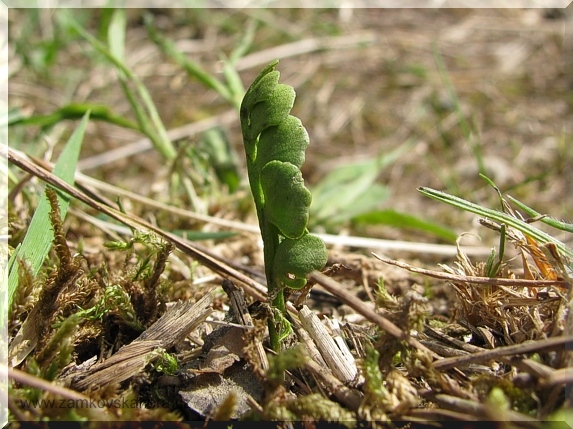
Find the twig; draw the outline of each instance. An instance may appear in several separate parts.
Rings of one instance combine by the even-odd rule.
[[[421,395],[442,407],[459,413],[472,415],[477,417],[481,420],[487,420],[520,422],[530,427],[538,428],[538,424],[537,420],[523,414],[510,410],[501,410],[488,407],[487,405],[445,394],[430,392],[423,393]]]
[[[498,358],[511,355],[518,354],[530,353],[546,349],[551,349],[573,344],[573,337],[555,337],[547,339],[504,347],[500,347],[490,350],[486,350],[481,352],[468,355],[444,359],[433,364],[436,369],[443,370],[455,367],[466,365],[470,363],[480,362],[484,362]]]
[[[428,324],[424,324],[424,333],[433,338],[443,341],[464,351],[470,353],[476,353],[484,351],[484,349],[464,342],[455,338],[438,331],[434,329],[430,326]]]
[[[358,391],[347,387],[342,382],[329,372],[325,371],[323,367],[322,367],[314,361],[309,359],[305,364],[305,368],[323,383],[326,387],[340,402],[353,411],[357,411],[360,405],[362,397]]]
[[[539,386],[542,388],[550,387],[562,384],[573,384],[573,367],[564,368],[555,370],[550,374],[548,378],[542,379],[539,382]]]

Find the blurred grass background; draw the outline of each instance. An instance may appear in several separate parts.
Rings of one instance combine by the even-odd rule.
[[[408,215],[418,220],[438,223],[452,232],[475,231],[495,245],[497,238],[478,226],[475,217],[429,200],[415,191],[419,185],[441,189],[489,207],[498,207],[498,197],[478,175],[485,172],[501,189],[542,213],[569,220],[573,209],[573,120],[573,78],[567,35],[571,33],[571,14],[560,10],[482,9],[126,9],[125,41],[110,37],[114,11],[106,9],[9,9],[10,64],[9,99],[11,110],[10,145],[31,155],[54,161],[77,122],[53,114],[75,102],[102,107],[102,120],[89,122],[79,164],[86,174],[164,202],[205,213],[255,223],[249,201],[238,118],[230,101],[188,72],[152,40],[149,27],[170,42],[175,49],[201,68],[210,79],[232,86],[225,66],[230,63],[245,87],[271,59],[280,58],[281,80],[295,87],[297,97],[293,113],[302,120],[311,137],[303,173],[315,196],[316,230],[345,231],[367,236],[421,241],[452,240],[447,231],[440,235],[429,226],[404,227]],[[141,153],[115,158],[109,155],[146,137],[138,127],[138,111],[126,95],[117,67],[77,31],[80,27],[106,45],[122,51],[124,64],[146,89],[166,131],[211,120],[215,127],[208,133],[183,130],[174,143],[179,156],[172,162],[141,142]],[[181,194],[173,193],[173,172],[184,173],[180,183],[191,183],[193,190]],[[238,183],[226,176],[225,169],[236,172]]]

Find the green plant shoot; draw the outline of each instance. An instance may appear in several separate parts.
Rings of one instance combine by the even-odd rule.
[[[294,89],[290,86],[278,83],[280,73],[275,70],[278,60],[267,66],[253,82],[243,99],[240,110],[240,117],[250,185],[257,212],[264,245],[264,258],[269,297],[275,310],[273,319],[269,324],[271,344],[275,351],[279,351],[281,341],[290,333],[290,326],[284,315],[286,310],[284,291],[285,287],[296,289],[302,288],[306,283],[306,277],[311,271],[323,268],[326,263],[328,255],[324,242],[319,238],[309,233],[307,227],[311,197],[310,191],[305,187],[300,169],[305,159],[305,151],[309,143],[308,134],[300,120],[290,114],[295,98]]]

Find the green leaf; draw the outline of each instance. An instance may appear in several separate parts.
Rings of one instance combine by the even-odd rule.
[[[253,82],[244,97],[241,106],[241,111],[247,114],[248,112],[256,103],[268,100],[269,97],[278,83],[280,76],[280,72],[276,71],[275,68],[279,61],[274,61],[265,68]]]
[[[305,285],[307,274],[314,269],[321,269],[326,262],[327,254],[324,242],[308,234],[307,226],[311,201],[310,191],[305,187],[300,168],[305,159],[305,150],[309,143],[308,135],[301,122],[290,114],[296,95],[292,87],[278,83],[280,75],[275,69],[277,60],[266,67],[251,85],[244,97],[239,110],[250,185],[256,207],[264,245],[265,273],[273,307],[277,309],[278,316],[269,319],[269,330],[271,346],[276,351],[280,351],[280,343],[288,332],[286,320],[283,315],[286,311],[285,298],[282,288],[287,285],[297,289]]]
[[[37,275],[48,253],[53,241],[53,231],[50,221],[50,206],[47,198],[42,198],[39,203],[33,216],[25,237],[18,250],[12,254],[9,264],[11,268],[8,281],[9,288],[8,303],[8,308],[11,308],[14,294],[18,286],[18,264],[13,263],[18,259],[22,259],[28,262],[32,274]],[[52,172],[58,177],[70,184],[74,184],[74,175],[85,131],[89,118],[89,111],[84,117],[66,144]],[[62,220],[66,216],[70,198],[66,195],[58,194],[59,203]]]
[[[297,239],[284,239],[277,248],[274,261],[274,271],[276,276],[286,285],[291,288],[298,289],[304,287],[306,283],[306,276],[314,270],[321,270],[325,265],[328,258],[328,253],[324,242],[319,238],[311,234],[306,234]]]
[[[250,87],[242,101],[240,111],[242,131],[248,157],[254,158],[255,154],[252,147],[260,133],[267,127],[277,125],[288,116],[293,106],[296,95],[292,87],[284,84],[278,84],[280,73],[274,69],[278,61],[276,61],[268,65],[255,80]]]
[[[304,233],[308,221],[310,204],[312,199],[310,191],[305,187],[301,171],[294,165],[286,162],[272,161],[265,165],[261,172],[260,179],[264,197],[264,213],[268,221],[275,225],[286,238],[298,238]]]
[[[268,96],[267,100],[256,103],[251,109],[249,117],[251,132],[251,137],[256,138],[265,128],[280,124],[289,114],[294,104],[295,96],[295,91],[291,86],[278,84],[272,93]]]
[[[305,158],[305,151],[309,143],[309,136],[301,121],[297,118],[289,115],[286,119],[276,126],[269,127],[263,130],[259,138],[256,161],[256,164],[262,167],[272,160],[276,160],[284,162],[288,162],[300,168],[304,162]]]
[[[445,227],[436,223],[424,220],[416,216],[391,210],[377,210],[354,217],[353,222],[359,225],[385,225],[403,228],[409,228],[419,230],[436,236],[442,239],[455,242],[457,238],[457,234]]]

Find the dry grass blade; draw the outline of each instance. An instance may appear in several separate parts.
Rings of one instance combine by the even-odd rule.
[[[152,141],[148,138],[144,138],[129,144],[123,145],[116,149],[110,150],[104,153],[81,159],[78,163],[79,170],[84,171],[111,164],[115,162],[153,149]],[[174,142],[185,138],[194,136],[216,126],[230,125],[236,118],[236,110],[232,109],[218,116],[212,117],[193,123],[169,130],[167,133],[168,138]]]
[[[9,378],[19,383],[47,392],[49,392],[62,398],[78,404],[90,404],[91,398],[68,388],[54,384],[20,370],[13,368],[7,368],[3,365],[1,371],[5,373],[7,372]],[[100,408],[86,406],[85,408],[90,418],[96,421],[104,421],[113,420],[113,418],[106,412]]]
[[[91,187],[111,194],[116,197],[119,196],[125,197],[162,211],[175,214],[179,216],[213,224],[224,227],[240,231],[259,233],[259,228],[255,225],[250,225],[242,222],[219,218],[195,212],[170,205],[135,193],[96,179],[81,173],[76,173],[76,183]]]
[[[495,286],[512,286],[527,287],[531,288],[536,287],[557,286],[569,289],[570,285],[567,281],[555,279],[556,280],[534,280],[522,279],[496,278],[473,276],[458,275],[424,269],[420,268],[398,261],[382,257],[372,252],[374,257],[381,261],[404,269],[414,273],[424,274],[430,277],[451,281],[465,283],[471,283]]]
[[[217,272],[234,278],[245,285],[245,291],[254,298],[262,301],[266,300],[266,288],[242,273],[219,260],[220,259],[207,250],[191,244],[187,241],[164,231],[133,215],[127,215],[119,211],[99,203],[61,180],[49,172],[17,154],[14,150],[0,146],[1,151],[7,150],[6,154],[10,162],[26,171],[63,191],[93,208],[135,229],[143,229],[151,231],[175,245],[179,250],[196,259],[209,268]]]
[[[230,307],[232,308],[234,316],[240,325],[253,328],[254,326],[253,320],[248,310],[244,297],[243,291],[237,287],[229,280],[225,279],[222,283],[222,287],[229,297]],[[255,352],[261,369],[266,371],[269,367],[269,362],[262,343],[257,337],[253,338]]]
[[[123,347],[114,356],[99,364],[95,365],[85,372],[75,375],[78,381],[72,381],[72,386],[77,389],[82,391],[90,388],[94,389],[113,383],[119,383],[128,379],[142,371],[148,362],[149,354],[161,346],[161,341],[157,340],[152,340],[144,341],[139,339]]]
[[[294,330],[296,334],[299,339],[300,343],[304,344],[306,351],[311,361],[315,362],[321,369],[323,373],[328,372],[331,376],[332,374],[327,364],[310,335],[303,327],[300,321],[295,317],[291,317],[290,321]]]
[[[366,33],[347,36],[316,38],[312,38],[299,41],[278,46],[251,54],[240,59],[237,64],[237,70],[239,71],[267,64],[271,61],[277,58],[283,59],[308,53],[320,50],[339,49],[348,49],[357,46],[363,46],[374,43],[377,37],[374,34],[366,32]]]

